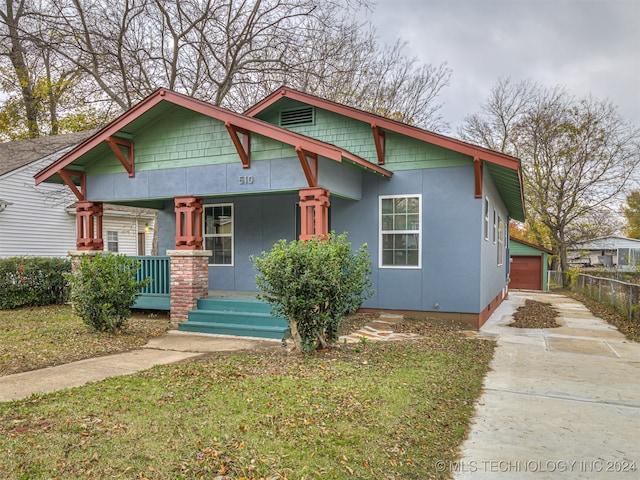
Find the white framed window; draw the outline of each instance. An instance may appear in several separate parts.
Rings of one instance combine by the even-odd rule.
[[[497,213],[495,209],[493,209],[493,243],[495,244],[497,240]]]
[[[107,231],[107,251],[117,253],[118,251],[118,232],[116,231]]]
[[[219,265],[232,266],[234,261],[233,250],[234,243],[233,238],[234,227],[233,224],[233,204],[217,204],[213,205],[204,205],[203,225],[204,249],[213,251],[209,259],[209,265]]]
[[[497,247],[497,265],[499,266],[503,265],[504,259],[504,222],[502,218],[498,215],[498,229],[497,236],[498,234]]]
[[[485,240],[489,240],[489,209],[490,205],[488,197],[485,197],[484,202],[484,236]],[[495,209],[494,211],[494,216],[495,214]]]
[[[634,266],[632,267],[640,266],[640,249],[632,248],[619,248],[617,257],[619,266]]]
[[[379,267],[384,268],[421,268],[421,254],[422,250],[421,233],[422,228],[421,217],[421,209],[422,197],[419,193],[414,195],[379,196],[379,229],[380,233],[379,244]]]

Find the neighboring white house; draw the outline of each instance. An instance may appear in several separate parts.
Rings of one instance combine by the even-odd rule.
[[[0,143],[0,257],[25,256],[63,257],[76,248],[76,214],[74,204],[76,200],[67,187],[49,184],[35,185],[33,175],[51,164],[76,145],[96,132],[90,131],[26,140]],[[152,255],[156,212],[152,210],[110,205],[105,205],[103,219],[104,249],[130,255]]]
[[[595,266],[616,267],[620,269],[631,269],[636,267],[640,267],[640,240],[617,236],[606,236],[577,244],[573,249],[569,251],[569,263],[573,265],[584,266]]]

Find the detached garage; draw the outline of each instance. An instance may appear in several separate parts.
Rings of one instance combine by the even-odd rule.
[[[548,255],[552,253],[551,251],[539,246],[514,238],[510,238],[510,255],[511,259],[510,270],[510,278],[509,289],[545,290],[548,290],[547,279],[547,275]]]

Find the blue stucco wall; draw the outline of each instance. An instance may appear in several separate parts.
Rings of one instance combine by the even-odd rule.
[[[94,175],[87,175],[87,189],[89,200],[106,202],[157,199],[164,199],[187,195],[236,194],[290,190],[295,191],[308,185],[298,157],[257,161],[251,163],[251,169],[243,169],[242,164],[237,160],[232,163],[173,168],[136,172],[135,177],[129,178],[127,173],[113,173]],[[318,169],[319,182],[335,194],[349,198],[359,199],[361,195],[362,171],[341,164],[332,160],[320,158]],[[242,178],[251,180],[241,182]]]
[[[348,230],[350,242],[355,246],[367,243],[373,262],[372,278],[376,289],[376,295],[366,303],[365,307],[376,308],[467,313],[479,313],[480,309],[480,278],[481,268],[479,235],[482,219],[482,206],[480,200],[474,198],[473,167],[457,167],[436,169],[401,171],[396,173],[391,181],[370,175],[365,182],[362,202],[349,202],[341,199],[333,200],[332,227],[338,231]],[[403,194],[422,194],[423,249],[421,269],[402,269],[380,268],[378,264],[379,236],[378,231],[378,196],[383,195],[399,195]]]
[[[485,307],[499,294],[502,288],[506,285],[507,271],[509,263],[509,258],[508,251],[504,252],[502,265],[498,266],[497,262],[498,254],[498,242],[494,243],[492,238],[493,218],[493,208],[504,221],[505,236],[507,236],[509,219],[507,210],[498,193],[494,183],[486,168],[483,177],[483,198],[480,205],[481,211],[481,227],[478,231],[478,241],[481,246],[481,258],[482,280],[480,283],[480,294],[481,304]],[[485,241],[484,234],[484,198],[489,198],[490,210],[490,226],[489,239]],[[506,238],[504,244],[505,249],[509,246]]]

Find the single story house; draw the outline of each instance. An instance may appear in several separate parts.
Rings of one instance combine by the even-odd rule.
[[[363,305],[370,310],[391,310],[441,316],[481,325],[506,296],[509,272],[508,219],[524,220],[521,168],[519,159],[290,89],[281,87],[242,115],[166,89],[160,89],[35,175],[35,183],[65,183],[76,196],[76,210],[83,221],[76,240],[78,253],[100,250],[97,225],[104,203],[158,209],[158,251],[170,257],[170,306],[172,319],[185,329],[196,324],[197,312],[215,309],[203,299],[221,292],[256,294],[255,273],[249,256],[269,250],[278,239],[305,239],[345,231],[354,247],[366,244],[373,262],[372,280],[377,293]]]
[[[577,243],[573,248],[568,251],[569,264],[574,266],[589,267],[595,266],[610,267],[615,267],[622,270],[632,270],[640,265],[640,240],[612,235],[596,238],[588,241]]]
[[[33,176],[39,171],[53,163],[77,145],[97,132],[90,131],[0,143],[0,257],[26,256],[67,257],[69,250],[76,250],[76,221],[75,197],[68,188],[53,184],[34,185]],[[132,255],[150,255],[152,251],[156,214],[155,210],[106,205],[104,209],[102,223],[106,250]]]
[[[510,237],[509,244],[509,250],[511,262],[510,269],[510,278],[509,289],[516,289],[539,290],[548,291],[548,255],[552,254],[552,251],[540,246],[527,242],[523,240]]]

